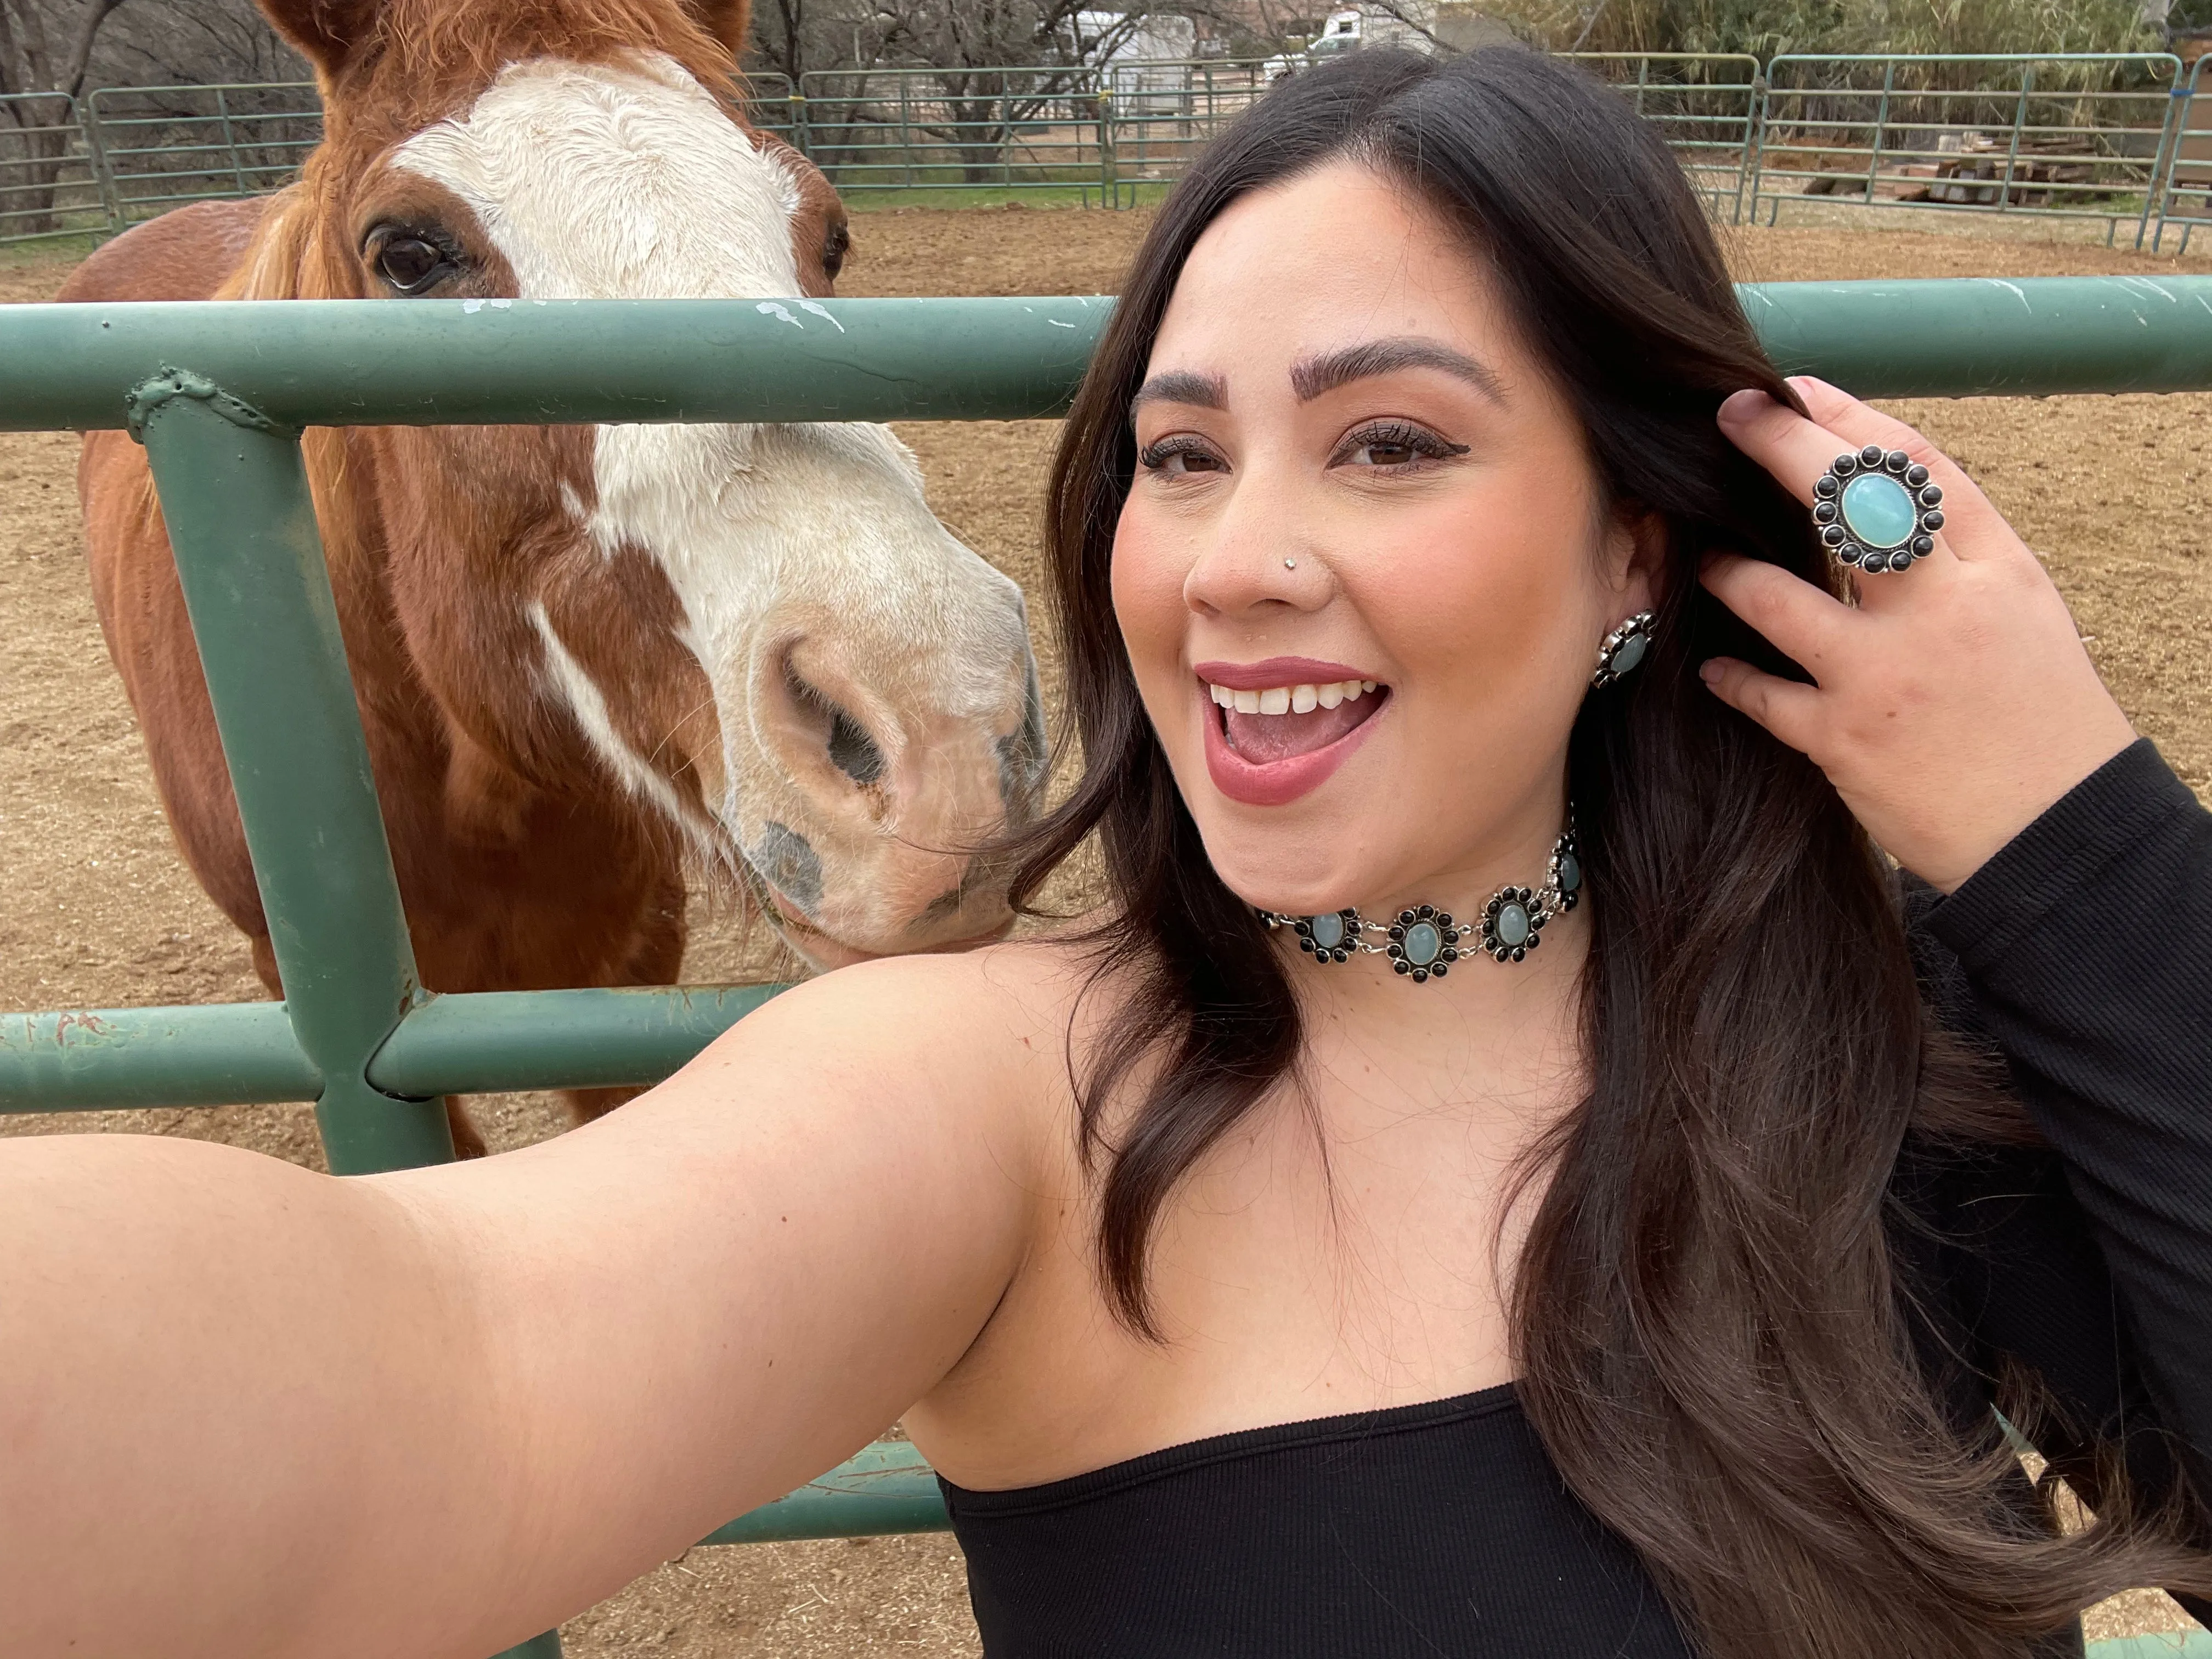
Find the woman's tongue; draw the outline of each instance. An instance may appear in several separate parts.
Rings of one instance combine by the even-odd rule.
[[[1383,697],[1372,693],[1356,701],[1346,701],[1334,708],[1316,708],[1310,712],[1278,714],[1249,714],[1223,708],[1228,744],[1240,757],[1255,765],[1265,765],[1319,750],[1343,737],[1375,714]]]

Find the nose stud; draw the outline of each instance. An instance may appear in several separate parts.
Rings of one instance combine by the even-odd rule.
[[[1285,569],[1294,570],[1297,567],[1295,558],[1290,557],[1285,557],[1284,563]]]

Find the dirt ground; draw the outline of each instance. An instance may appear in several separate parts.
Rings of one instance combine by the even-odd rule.
[[[132,719],[102,647],[86,585],[73,481],[76,441],[64,434],[0,434],[0,845],[9,878],[0,904],[0,1010],[247,1000],[260,997],[244,946],[182,868],[161,815]],[[2212,790],[2212,567],[2195,510],[2212,467],[2201,449],[2212,395],[1913,403],[1894,406],[1971,470],[2053,570],[2120,702],[2201,795]],[[567,1652],[579,1659],[647,1654],[697,1659],[915,1651],[939,1659],[978,1652],[958,1555],[945,1538],[923,1537],[693,1551],[563,1628]],[[1110,292],[1149,216],[1132,211],[910,209],[860,216],[848,295]],[[2212,264],[2109,251],[2063,232],[1978,237],[1945,225],[1941,233],[1853,227],[1734,232],[1730,257],[1746,280],[2212,270]],[[1033,589],[1039,564],[1035,523],[1051,422],[907,426],[939,514],[988,559]],[[201,1135],[318,1164],[311,1115],[304,1106],[0,1119],[0,1134],[103,1129]],[[696,981],[758,976],[763,952],[731,918],[701,912],[685,974]],[[495,1146],[520,1145],[562,1127],[545,1097],[516,1095],[477,1103]],[[2164,1598],[2142,1592],[2094,1610],[2092,1638],[2182,1626],[2187,1620]],[[68,269],[52,258],[0,252],[0,303],[50,298]],[[1040,640],[1048,674],[1057,653]]]

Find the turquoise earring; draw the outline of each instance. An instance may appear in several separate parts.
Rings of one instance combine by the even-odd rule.
[[[1644,611],[1630,617],[1605,637],[1600,647],[1597,664],[1590,683],[1594,689],[1605,689],[1637,668],[1648,653],[1656,617],[1654,612]]]

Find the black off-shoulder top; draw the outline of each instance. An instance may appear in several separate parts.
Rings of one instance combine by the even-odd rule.
[[[1923,979],[1948,1023],[2000,1054],[2047,1145],[1972,1151],[1908,1148],[1893,1188],[1917,1223],[1897,1237],[1936,1322],[1927,1350],[1966,1421],[1986,1412],[1996,1376],[2008,1363],[2038,1373],[2077,1438],[2044,1437],[2040,1449],[2094,1504],[2100,1454],[2118,1453],[2139,1488],[2173,1492],[2200,1518],[2212,1489],[2212,818],[2142,740],[2078,786],[1950,896],[1909,891],[1908,913]],[[1636,1556],[1566,1491],[1508,1386],[1458,1398],[1233,1433],[1170,1449],[1041,1487],[976,1492],[943,1482],[988,1659],[1690,1659],[1688,1643]]]

